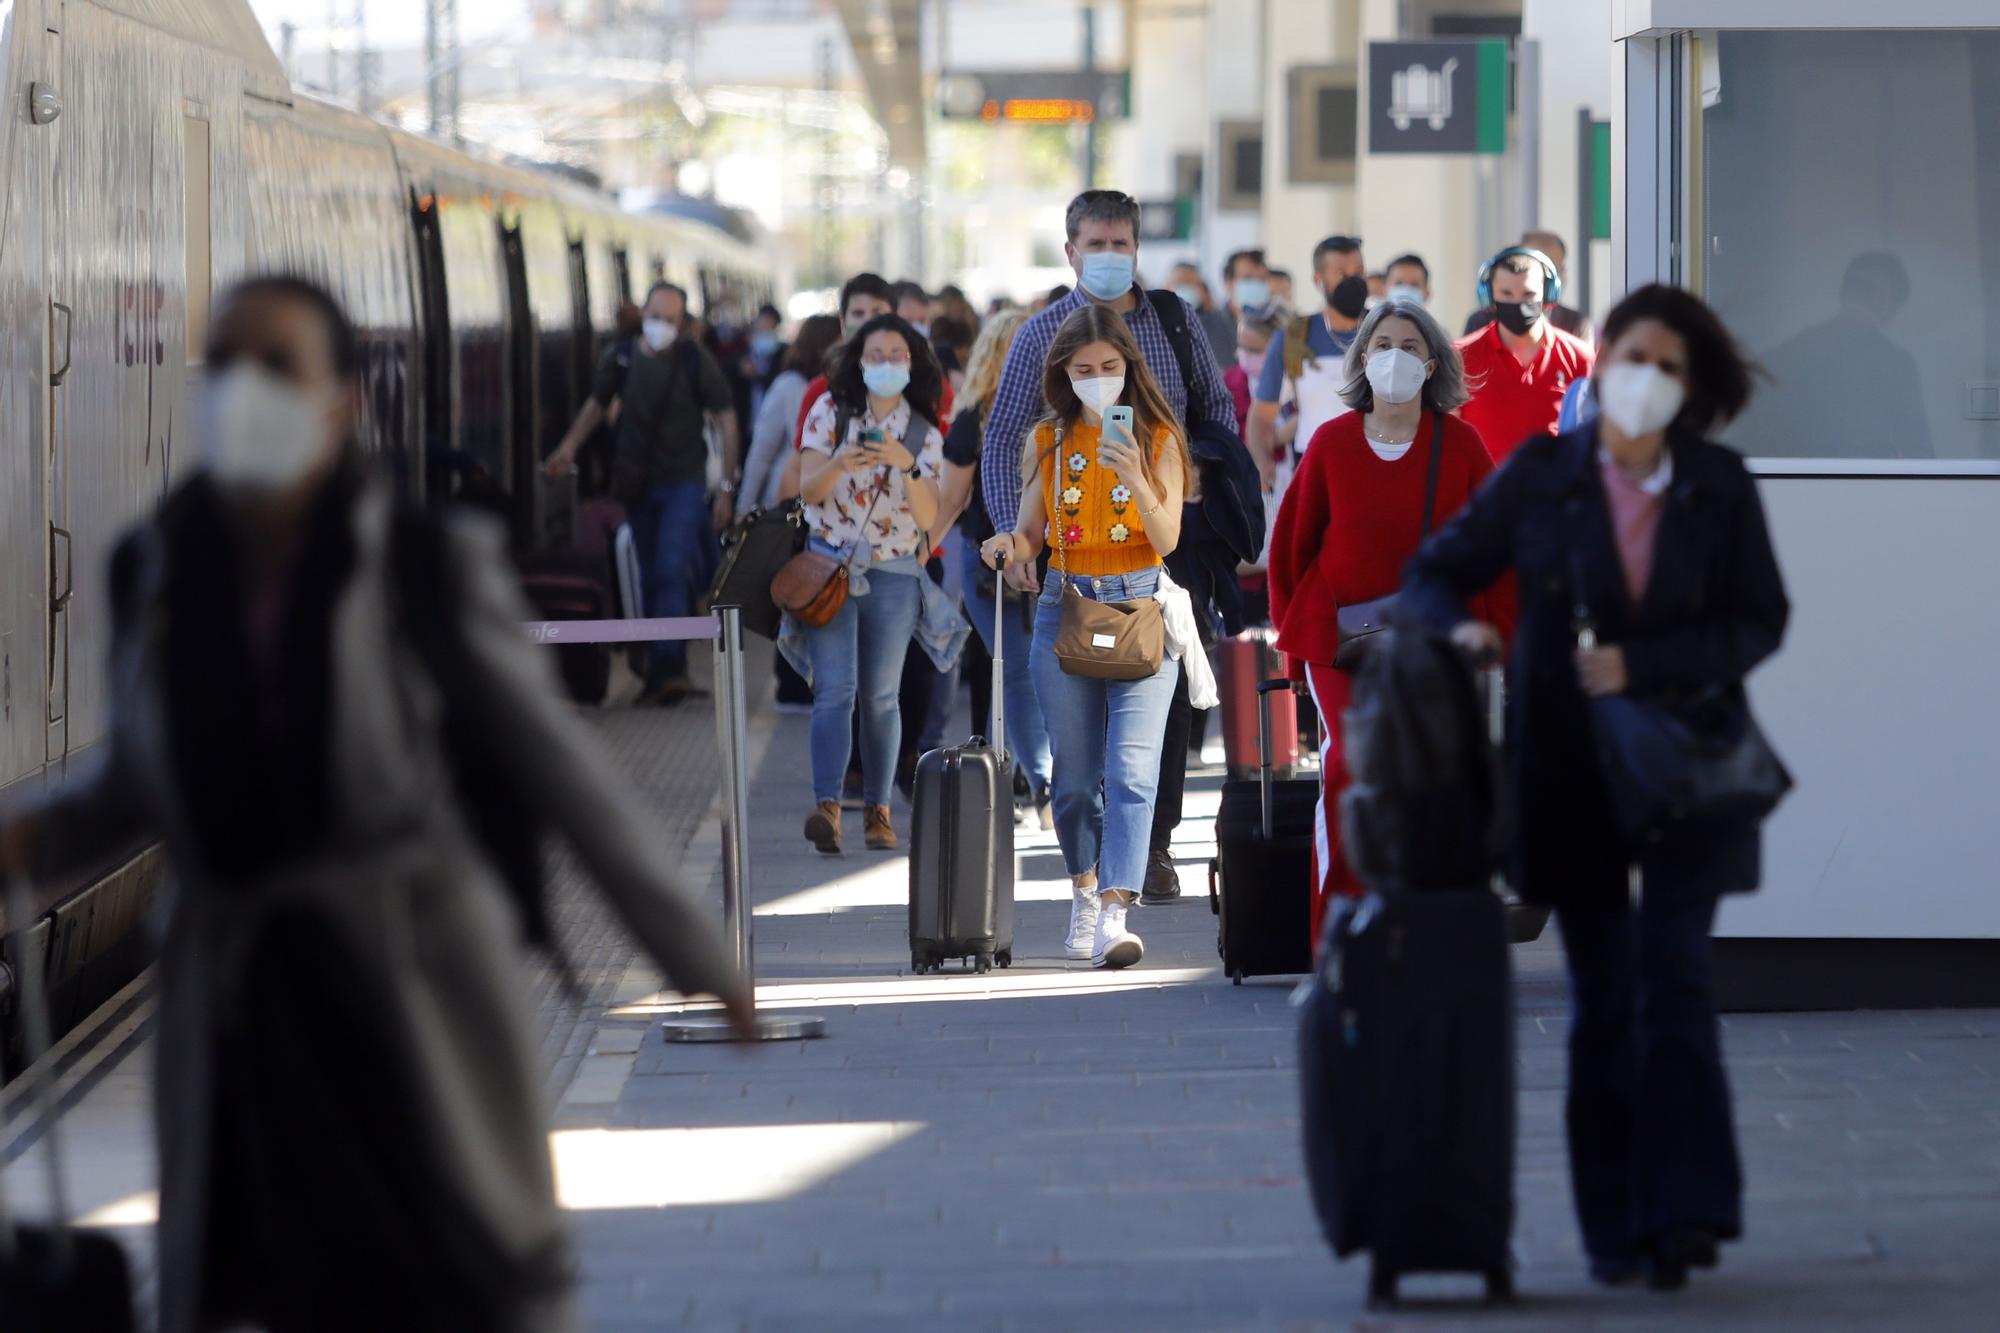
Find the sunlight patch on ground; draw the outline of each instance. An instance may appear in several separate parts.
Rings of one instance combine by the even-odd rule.
[[[679,1129],[599,1129],[562,1131],[551,1136],[560,1203],[571,1211],[770,1202],[794,1196],[926,1129],[925,1122],[872,1122]]]
[[[1220,969],[1206,967],[1105,972],[1101,971],[996,973],[977,975],[838,980],[773,983],[757,986],[757,1006],[761,1010],[933,1003],[1017,998],[1022,999],[1071,998],[1186,985],[1213,979]],[[658,995],[611,1010],[607,1016],[624,1018],[706,1011],[715,1007],[711,1001],[689,1001]]]
[[[573,1211],[768,1202],[791,1197],[925,1130],[925,1122],[870,1122],[680,1129],[601,1129],[562,1131],[549,1135],[560,1204]],[[76,1219],[76,1225],[95,1229],[157,1225],[158,1192],[144,1191],[91,1210]]]
[[[144,1191],[95,1208],[75,1219],[74,1225],[89,1228],[113,1228],[157,1225],[159,1197],[157,1191]]]

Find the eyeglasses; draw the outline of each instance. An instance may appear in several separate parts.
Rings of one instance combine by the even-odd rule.
[[[906,367],[912,363],[908,353],[901,353],[892,355],[879,353],[864,353],[862,360],[864,365],[873,366],[891,365],[895,366]]]

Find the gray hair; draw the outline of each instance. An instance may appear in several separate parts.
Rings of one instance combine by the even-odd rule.
[[[1383,320],[1395,317],[1414,323],[1436,366],[1421,392],[1424,409],[1447,414],[1470,401],[1463,361],[1449,334],[1423,305],[1400,297],[1382,301],[1366,316],[1346,354],[1344,368],[1347,379],[1340,396],[1353,410],[1365,413],[1373,409],[1373,392],[1364,370],[1368,346]]]

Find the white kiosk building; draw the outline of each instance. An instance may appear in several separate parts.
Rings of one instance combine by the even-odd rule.
[[[1753,459],[1796,610],[1784,651],[1754,678],[1755,704],[1800,784],[1768,830],[1764,892],[1724,907],[1717,955],[1725,1001],[1738,1008],[2000,1003],[2000,587],[1992,573],[2000,562],[2000,0],[1612,0],[1612,37],[1622,44],[1614,150],[1614,269],[1628,289],[1656,279],[1684,284],[1710,300],[1772,376],[1751,411],[1725,438]]]

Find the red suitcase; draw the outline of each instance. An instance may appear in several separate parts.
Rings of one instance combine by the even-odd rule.
[[[1286,675],[1284,655],[1275,650],[1273,630],[1251,629],[1240,635],[1222,640],[1218,647],[1218,677],[1227,777],[1235,782],[1258,778],[1260,770],[1258,682]],[[1271,695],[1272,758],[1273,776],[1283,781],[1297,774],[1299,731],[1296,698],[1289,691]]]

